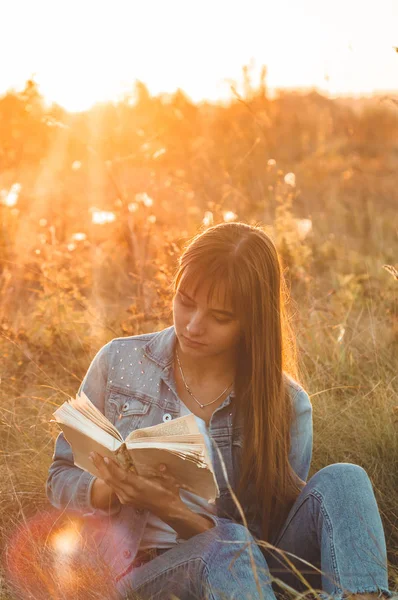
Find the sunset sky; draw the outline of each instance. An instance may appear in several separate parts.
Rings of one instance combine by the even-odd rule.
[[[57,102],[70,110],[82,110],[99,101],[116,99],[139,79],[146,83],[151,93],[172,92],[179,86],[194,100],[227,98],[230,94],[228,80],[241,80],[241,66],[254,60],[253,76],[256,82],[262,63],[268,66],[268,84],[271,89],[283,87],[316,87],[322,92],[334,95],[358,95],[381,91],[398,91],[398,54],[391,48],[398,45],[398,0],[151,0],[34,0],[9,0],[0,3],[1,40],[0,94],[12,87],[20,89],[26,80],[33,75],[46,99]]]

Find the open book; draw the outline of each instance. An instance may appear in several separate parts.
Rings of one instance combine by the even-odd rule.
[[[125,468],[132,470],[140,475],[144,475],[151,469],[156,469],[159,464],[165,464],[169,473],[184,485],[186,489],[210,501],[218,497],[219,491],[204,437],[199,429],[193,414],[150,427],[134,430],[124,440],[118,430],[92,403],[83,391],[79,396],[64,403],[54,412],[55,419],[59,424],[66,439],[72,447],[75,465],[96,476],[100,475],[88,455],[93,451],[114,459]]]

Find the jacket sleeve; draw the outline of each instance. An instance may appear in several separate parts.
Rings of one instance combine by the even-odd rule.
[[[91,490],[95,477],[74,465],[73,454],[70,446],[64,437],[63,433],[60,433],[55,444],[55,449],[46,484],[46,493],[51,504],[57,508],[74,510],[91,513],[93,509],[90,502]],[[99,351],[94,358],[79,388],[79,392],[83,391],[99,410],[104,413],[105,394],[108,376],[109,357],[111,342],[107,342]]]
[[[291,432],[291,447],[289,457],[289,461],[293,469],[300,479],[306,482],[310,468],[312,455],[313,435],[312,406],[310,399],[307,393],[304,389],[300,389],[295,394],[293,400],[293,406],[295,418],[293,420]]]

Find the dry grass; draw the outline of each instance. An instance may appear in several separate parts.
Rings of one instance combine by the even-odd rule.
[[[50,552],[53,537],[45,530],[51,515],[43,490],[56,432],[49,420],[54,407],[77,388],[95,351],[110,338],[159,329],[170,323],[168,282],[182,244],[199,228],[206,210],[217,223],[231,210],[242,221],[264,223],[277,241],[291,288],[291,310],[300,348],[302,380],[313,401],[315,437],[312,473],[333,462],[353,462],[365,467],[373,483],[386,532],[391,587],[398,590],[398,431],[396,358],[398,347],[397,282],[393,272],[382,268],[396,262],[397,149],[397,115],[386,108],[360,114],[315,95],[303,97],[288,94],[272,102],[259,92],[226,108],[195,107],[179,96],[170,105],[143,96],[137,106],[105,107],[80,118],[44,110],[35,90],[30,90],[30,112],[16,111],[28,101],[21,95],[0,100],[0,116],[8,125],[7,112],[14,108],[14,125],[5,128],[0,147],[0,190],[19,182],[23,186],[15,206],[5,206],[12,196],[3,192],[0,208],[0,336],[1,374],[0,401],[0,551],[12,572],[0,571],[0,600],[77,598],[92,574],[77,573],[60,581]],[[115,221],[101,226],[92,222],[92,206],[115,213]],[[312,230],[307,234],[297,219],[312,219]],[[34,543],[23,533],[26,522],[32,522]],[[288,171],[296,174],[295,188],[283,179]],[[100,597],[96,591],[84,592],[84,599]],[[10,582],[17,573],[19,592]],[[86,239],[72,238],[78,232],[86,233]],[[26,552],[14,553],[16,543]]]

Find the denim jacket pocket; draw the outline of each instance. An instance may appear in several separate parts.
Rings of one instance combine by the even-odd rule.
[[[105,405],[105,415],[116,427],[120,432],[124,438],[133,430],[146,426],[146,420],[151,408],[151,402],[149,398],[139,393],[112,389]]]

